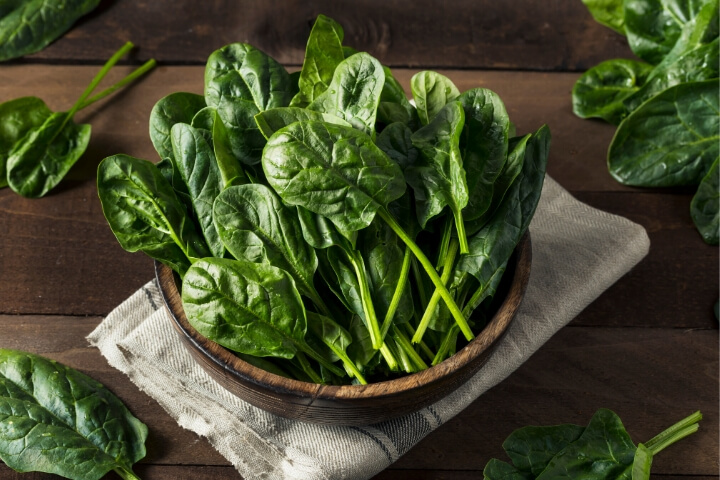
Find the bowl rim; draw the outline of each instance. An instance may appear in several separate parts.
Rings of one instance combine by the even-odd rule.
[[[244,361],[230,350],[203,336],[191,326],[185,314],[173,270],[155,259],[156,279],[165,307],[170,314],[175,329],[207,359],[221,368],[223,372],[245,383],[250,383],[279,395],[332,400],[365,400],[391,397],[439,382],[468,365],[485,351],[492,348],[506,332],[522,301],[529,280],[532,256],[532,244],[528,230],[518,243],[511,258],[513,262],[513,276],[504,299],[486,326],[473,340],[444,361],[427,369],[400,377],[362,385],[321,385],[288,378],[273,374]]]

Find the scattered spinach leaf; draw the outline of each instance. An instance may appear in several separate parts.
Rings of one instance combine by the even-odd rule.
[[[718,167],[718,159],[716,158],[707,174],[702,180],[694,197],[691,202],[691,216],[698,230],[706,243],[713,245],[718,245],[720,232],[720,173]]]

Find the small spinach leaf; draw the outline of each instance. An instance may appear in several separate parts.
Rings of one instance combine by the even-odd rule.
[[[161,159],[172,157],[172,146],[170,133],[173,126],[178,123],[182,123],[191,124],[196,114],[206,107],[205,100],[203,96],[191,93],[181,92],[175,92],[163,98],[156,103],[151,112],[149,122],[150,138]]]
[[[532,426],[524,427],[514,431],[503,443],[503,448],[516,468],[525,473],[531,473],[534,478],[541,474],[555,455],[580,437],[584,431],[586,427],[570,424],[550,426]]]
[[[713,245],[718,245],[720,233],[720,182],[718,166],[718,159],[716,158],[707,174],[702,180],[695,195],[692,200],[690,209],[692,218],[698,230],[706,243]]]
[[[423,71],[414,75],[411,79],[411,89],[421,124],[426,125],[431,122],[444,106],[453,101],[460,96],[460,92],[450,79],[436,72],[430,71]]]
[[[610,28],[623,35],[625,34],[623,4],[623,0],[582,0],[596,21]]]

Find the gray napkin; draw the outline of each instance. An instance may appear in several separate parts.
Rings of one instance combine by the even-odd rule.
[[[267,413],[242,401],[221,387],[195,363],[174,331],[155,282],[150,282],[115,309],[88,337],[89,342],[98,348],[112,366],[124,372],[142,390],[154,398],[181,426],[206,437],[215,448],[232,463],[245,479],[366,479],[385,469],[425,436],[460,412],[480,395],[503,380],[516,369],[555,333],[644,257],[649,250],[649,240],[643,228],[623,218],[594,209],[576,200],[550,178],[546,178],[539,206],[530,227],[533,249],[532,271],[524,300],[506,335],[486,364],[472,379],[453,393],[429,407],[404,417],[378,424],[359,427],[329,427],[289,420]]]

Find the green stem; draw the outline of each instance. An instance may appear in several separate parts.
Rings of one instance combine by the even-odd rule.
[[[391,371],[398,371],[398,362],[391,350],[388,346],[384,341],[380,349],[381,354],[387,363],[388,367]]]
[[[342,377],[346,374],[342,370],[331,362],[330,362],[312,349],[313,348],[303,342],[295,342],[295,344],[299,349],[299,351],[303,352],[329,370],[336,375]]]
[[[83,109],[100,100],[108,96],[127,85],[146,73],[156,65],[156,60],[151,59],[127,76],[115,84],[90,98],[85,101],[79,106],[78,111]]]
[[[455,219],[456,231],[457,229],[459,244],[460,242],[460,253],[464,255],[469,253],[469,247],[468,243],[461,210],[453,211],[453,213]]]
[[[432,361],[432,365],[434,366],[442,362],[447,357],[453,343],[457,341],[457,334],[459,333],[459,329],[456,325],[452,325],[444,337],[440,347],[436,355]]]
[[[441,239],[440,246],[436,263],[436,269],[440,270],[444,262],[445,257],[446,257],[451,237],[452,237],[452,227],[453,223],[449,216],[446,216],[443,226],[442,238]]]
[[[440,300],[440,294],[439,289],[436,289],[433,294],[426,308],[422,318],[412,339],[413,343],[419,343],[421,340],[434,314]],[[444,287],[446,285],[452,275],[454,262],[458,251],[458,242],[453,238],[448,248],[448,252],[445,258],[441,279]]]
[[[392,346],[395,353],[403,370],[407,373],[413,373],[416,371],[415,366],[406,354],[405,350],[392,339],[388,339],[388,344]]]
[[[414,363],[418,370],[424,370],[429,367],[414,349],[412,345],[408,339],[404,334],[397,326],[393,326],[393,337],[396,342],[400,348],[402,348],[410,359]]]
[[[421,273],[417,263],[416,259],[413,258],[411,266],[416,286],[419,296],[421,305],[423,308],[427,305],[428,299],[427,294],[424,283],[422,280]]]
[[[403,262],[401,267],[400,276],[381,328],[381,338],[385,338],[386,335],[391,325],[403,294],[405,291],[409,276],[410,267],[412,258],[411,252],[407,246],[404,253]]]
[[[380,349],[383,341],[379,325],[372,300],[364,264],[364,260],[357,250],[352,250],[348,252],[348,257],[354,268],[360,288],[361,301],[372,343],[375,350]]]
[[[434,359],[435,355],[425,342],[421,341],[418,345],[419,345],[420,349],[425,355],[428,360],[431,361]],[[408,336],[413,337],[416,331],[413,326],[408,323],[401,324],[405,330]]]
[[[301,365],[302,369],[310,378],[314,383],[318,384],[322,384],[324,383],[322,379],[314,370],[305,356],[301,351],[296,352],[296,357]]]
[[[356,365],[350,359],[345,352],[330,343],[325,343],[340,359],[343,363],[344,367],[351,372],[352,376],[355,376],[361,384],[365,385],[367,383],[361,372],[358,370]]]
[[[699,427],[698,423],[702,418],[701,411],[697,411],[662,432],[647,442],[645,442],[645,446],[655,455],[667,447],[687,436],[697,431]]]
[[[381,217],[411,250],[417,259],[418,259],[442,297],[455,320],[467,340],[471,341],[474,337],[465,317],[454,301],[451,294],[444,285],[428,258],[411,238],[407,234],[392,216],[382,207],[378,212]]]
[[[117,467],[113,469],[115,473],[116,473],[124,480],[142,480],[138,476],[134,474],[134,472],[128,468],[122,467]]]

